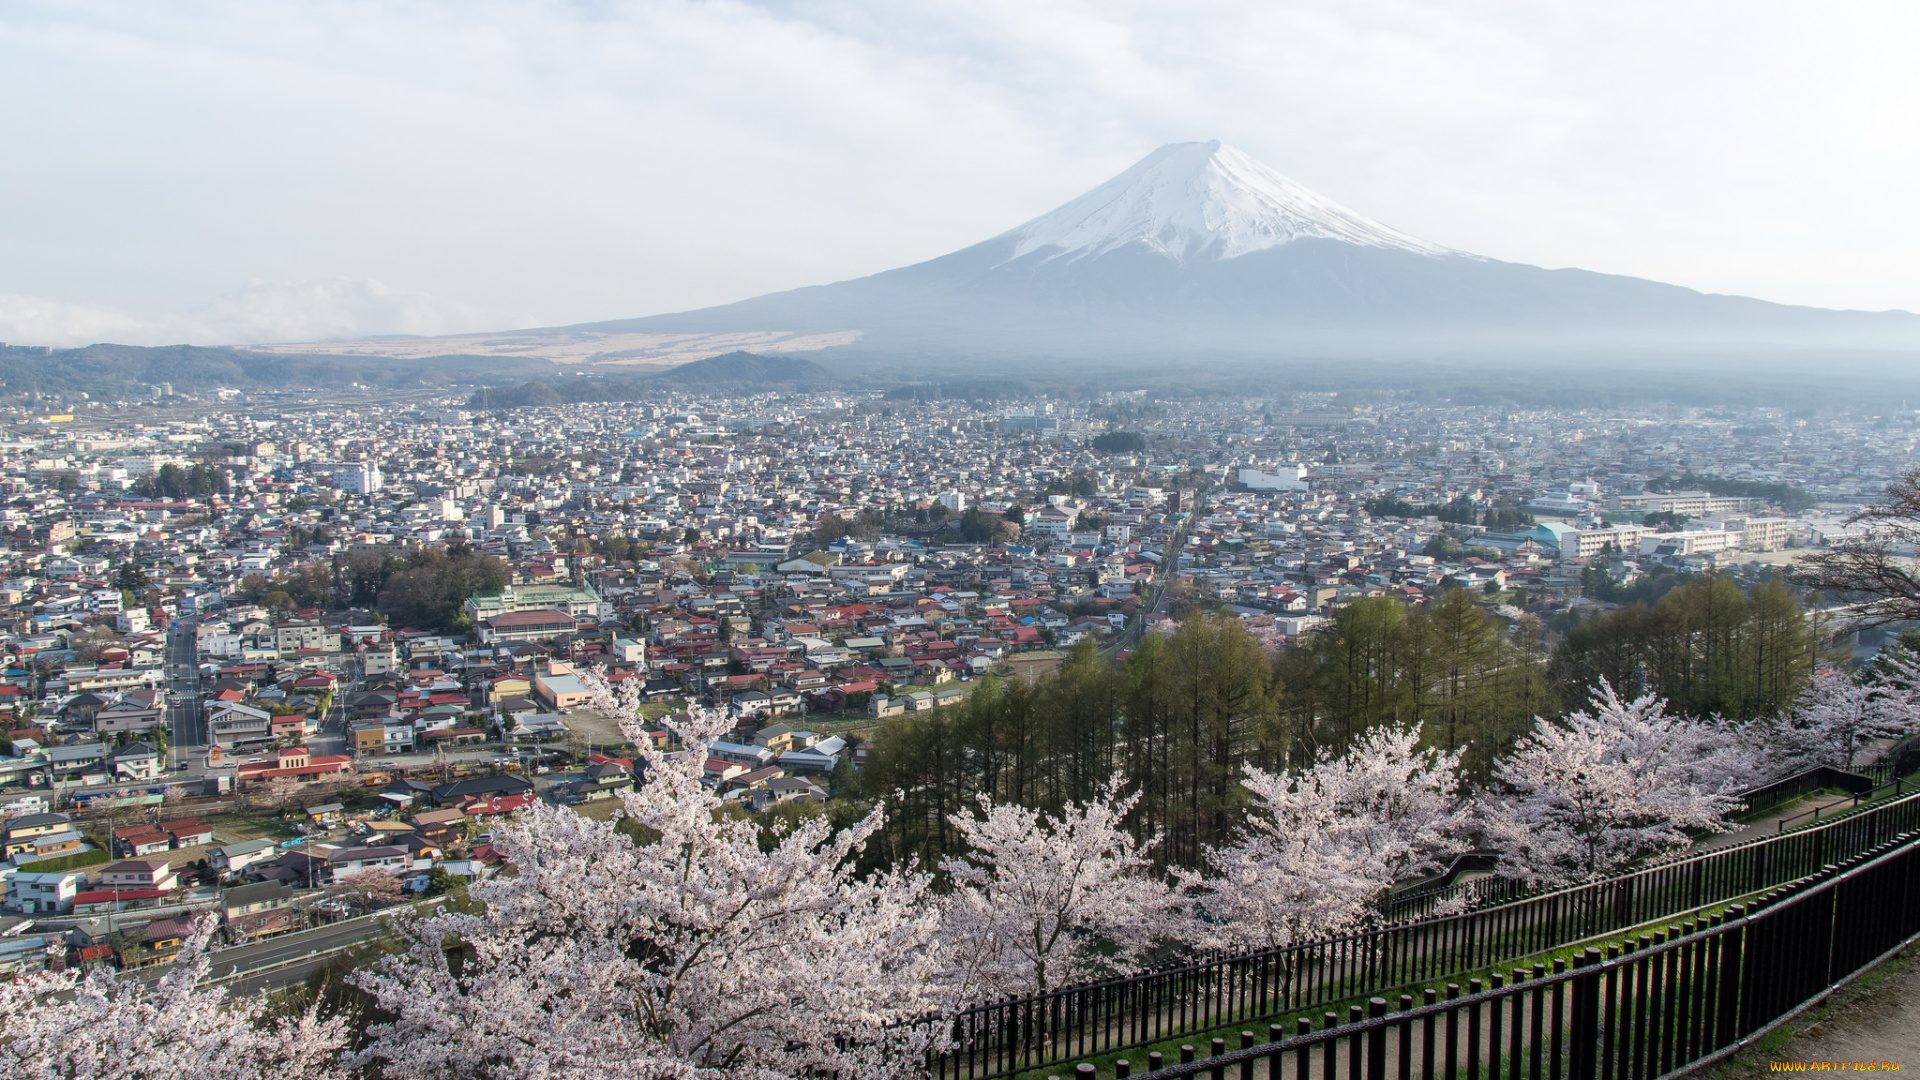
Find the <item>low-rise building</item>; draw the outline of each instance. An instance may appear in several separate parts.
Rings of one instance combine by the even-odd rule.
[[[226,844],[210,849],[207,854],[209,867],[222,874],[237,874],[256,864],[270,861],[277,856],[279,849],[275,841],[268,839],[255,839]]]
[[[155,858],[137,858],[111,863],[102,867],[100,875],[100,887],[112,889],[153,889],[170,890],[177,886],[177,878],[167,859]]]
[[[259,940],[300,929],[305,925],[305,917],[293,906],[294,894],[284,881],[273,880],[240,886],[226,890],[221,897],[222,924],[231,939],[237,942]]]
[[[70,912],[75,898],[86,878],[85,873],[80,871],[32,872],[23,870],[14,873],[6,879],[6,905],[8,909],[26,914],[60,914]]]

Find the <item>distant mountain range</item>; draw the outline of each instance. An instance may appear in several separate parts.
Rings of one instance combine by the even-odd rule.
[[[0,394],[84,392],[109,398],[140,399],[150,395],[154,386],[171,385],[182,393],[225,387],[237,389],[344,388],[356,385],[395,389],[494,383],[553,375],[555,366],[545,360],[487,356],[402,359],[379,356],[271,354],[229,347],[172,346],[150,347],[102,344],[70,349],[0,345]]]
[[[1502,262],[1436,245],[1383,225],[1308,190],[1230,146],[1211,142],[1167,145],[1088,193],[1007,232],[937,259],[852,280],[776,293],[702,310],[572,326],[442,338],[376,339],[232,349],[94,347],[54,352],[0,348],[3,388],[117,388],[169,380],[179,386],[394,386],[552,384],[539,391],[517,388],[518,401],[620,400],[658,388],[658,371],[686,386],[808,390],[840,378],[907,389],[906,396],[993,396],[1037,379],[1111,380],[1116,373],[1209,392],[1243,392],[1257,379],[1373,386],[1418,383],[1448,394],[1522,382],[1586,400],[1594,393],[1652,393],[1684,383],[1717,395],[1767,385],[1754,399],[1783,404],[1851,380],[1850,394],[1879,393],[1892,381],[1920,388],[1920,314],[1816,309],[1706,293],[1635,278]],[[1623,381],[1622,367],[1637,367],[1646,377]]]

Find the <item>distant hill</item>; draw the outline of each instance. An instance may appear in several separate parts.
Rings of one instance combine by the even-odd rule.
[[[736,351],[683,364],[658,374],[606,378],[570,379],[559,382],[529,382],[513,387],[487,387],[470,395],[469,406],[489,409],[551,406],[574,403],[644,400],[666,389],[748,392],[817,390],[831,386],[836,382],[831,372],[811,360],[784,354],[765,355]]]
[[[652,378],[655,383],[713,387],[737,387],[754,390],[823,388],[833,383],[833,377],[827,369],[809,359],[787,354],[763,355],[740,351],[688,362]]]
[[[155,347],[98,344],[68,350],[0,345],[0,395],[83,392],[106,399],[147,398],[153,385],[170,384],[177,392],[192,393],[220,388],[247,389],[341,388],[355,384],[388,388],[425,387],[498,383],[552,372],[551,363],[499,357],[444,357],[427,360],[396,360],[384,357],[273,355],[232,348],[182,345]]]

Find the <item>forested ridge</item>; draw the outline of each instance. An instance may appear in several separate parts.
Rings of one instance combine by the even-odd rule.
[[[841,776],[843,787],[859,796],[834,810],[851,819],[862,806],[885,803],[890,814],[875,859],[933,864],[956,849],[950,818],[982,797],[1051,811],[1089,798],[1116,774],[1140,797],[1126,819],[1135,836],[1167,835],[1155,858],[1163,865],[1196,869],[1206,850],[1233,835],[1246,811],[1245,768],[1296,772],[1320,758],[1339,758],[1370,731],[1419,725],[1424,746],[1459,756],[1462,777],[1474,786],[1488,783],[1495,763],[1545,720],[1584,704],[1603,680],[1624,694],[1652,693],[1678,714],[1738,723],[1778,716],[1807,690],[1820,658],[1816,630],[1791,590],[1770,580],[1744,590],[1729,578],[1707,575],[1670,590],[1654,605],[1630,604],[1578,624],[1551,646],[1538,619],[1497,613],[1458,588],[1423,606],[1378,596],[1348,603],[1304,643],[1269,656],[1232,616],[1195,615],[1168,636],[1149,633],[1123,662],[1112,663],[1083,641],[1053,673],[1034,680],[987,681],[956,707],[890,718],[875,732],[864,768]]]

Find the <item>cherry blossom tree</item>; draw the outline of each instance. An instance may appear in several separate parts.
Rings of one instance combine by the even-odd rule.
[[[1869,676],[1882,694],[1882,711],[1891,737],[1905,738],[1920,732],[1920,654],[1905,645],[1896,645],[1882,650],[1871,666]]]
[[[266,781],[261,787],[262,798],[269,806],[282,807],[292,800],[301,787],[300,782],[290,777],[275,777]]]
[[[1771,770],[1779,777],[1823,765],[1845,769],[1851,768],[1863,742],[1880,735],[1885,727],[1881,699],[1875,687],[1839,672],[1825,669],[1817,674],[1813,682],[1789,711],[1777,719],[1767,731],[1766,748]]]
[[[910,868],[861,880],[850,873],[851,859],[882,821],[879,812],[835,836],[824,818],[800,823],[763,853],[755,823],[720,814],[721,801],[701,783],[706,747],[728,727],[724,714],[696,710],[679,733],[688,750],[670,755],[654,751],[638,729],[633,701],[622,703],[597,672],[585,676],[601,710],[622,718],[644,764],[638,785],[622,796],[624,821],[593,821],[541,803],[495,831],[494,842],[518,872],[470,888],[482,914],[444,914],[405,925],[405,950],[358,980],[396,1020],[371,1028],[372,1045],[356,1060],[395,1075],[420,1078],[783,1077],[827,1072],[851,1079],[914,1074],[943,1032],[925,1019],[946,1004],[934,988],[944,958],[930,878]]]
[[[1792,709],[1772,723],[1766,734],[1767,761],[1774,776],[1782,776],[1823,765],[1853,769],[1866,745],[1877,739],[1905,737],[1920,729],[1920,660],[1905,648],[1888,649],[1857,677],[1831,670],[1820,671]]]
[[[375,907],[391,905],[402,899],[405,893],[401,883],[392,873],[376,868],[365,868],[338,877],[327,889],[330,894],[349,903],[362,912],[370,911]]]
[[[1378,728],[1360,739],[1346,757],[1321,759],[1296,776],[1250,768],[1244,780],[1252,801],[1246,825],[1233,845],[1206,853],[1206,874],[1182,873],[1181,881],[1209,917],[1207,943],[1223,947],[1273,948],[1354,929],[1369,919],[1373,901],[1397,880],[1435,865],[1438,859],[1464,850],[1474,815],[1458,791],[1459,754],[1418,749],[1419,729]]]
[[[1625,702],[1603,679],[1588,707],[1557,722],[1541,722],[1493,772],[1501,793],[1491,798],[1484,809],[1485,836],[1502,854],[1502,874],[1551,886],[1595,880],[1618,872],[1639,860],[1680,850],[1690,843],[1688,830],[1725,831],[1725,817],[1740,806],[1733,793],[1753,778],[1751,755],[1727,725],[1668,715],[1664,701],[1650,694]]]
[[[107,969],[36,973],[0,984],[0,1074],[16,1080],[77,1080],[97,1078],[152,1080],[326,1080],[347,1075],[339,1060],[348,1036],[345,1018],[320,1019],[317,1003],[296,1017],[273,1018],[263,997],[231,998],[224,986],[200,986],[212,967],[207,950],[217,919],[202,917],[165,974],[154,984],[139,976],[119,976]]]
[[[1177,926],[1178,899],[1152,872],[1149,853],[1159,838],[1141,844],[1121,824],[1139,795],[1121,796],[1117,776],[1098,797],[1051,816],[1019,805],[996,805],[982,795],[979,815],[959,814],[949,818],[968,848],[968,855],[941,863],[955,886],[946,910],[947,935],[957,951],[946,978],[961,998],[1031,994],[1125,970]]]

